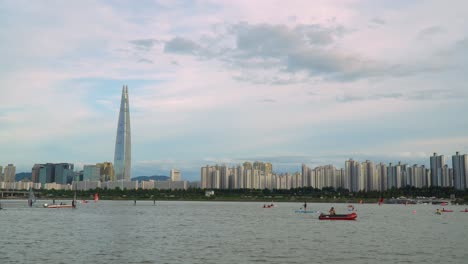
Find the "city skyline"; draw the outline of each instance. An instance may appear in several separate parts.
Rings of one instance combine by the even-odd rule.
[[[188,181],[199,179],[199,167],[208,164],[237,164],[249,159],[271,162],[278,171],[300,171],[302,163],[312,166],[331,164],[343,168],[343,161],[352,158],[359,161],[371,160],[376,163],[402,162],[429,166],[429,157],[435,152],[446,156],[446,164],[455,152],[468,153],[468,121],[463,114],[467,112],[468,28],[464,20],[468,15],[468,3],[461,1],[446,3],[438,1],[384,1],[377,5],[372,1],[291,1],[286,4],[282,1],[192,1],[167,3],[163,1],[136,3],[128,1],[114,2],[52,3],[9,1],[0,3],[0,24],[5,30],[1,35],[0,54],[6,63],[0,68],[0,91],[4,99],[0,105],[0,161],[3,166],[14,163],[18,172],[29,172],[34,164],[71,162],[79,169],[84,165],[113,160],[120,99],[119,89],[124,83],[132,89],[132,176],[166,174],[176,167]]]

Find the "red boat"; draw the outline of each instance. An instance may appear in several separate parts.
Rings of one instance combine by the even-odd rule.
[[[453,210],[449,210],[443,209],[442,212],[453,212]]]
[[[357,218],[357,214],[354,212],[350,214],[348,214],[332,215],[328,215],[322,214],[319,216],[319,220],[354,220]]]
[[[466,210],[459,211],[462,212],[468,212],[468,209],[464,209]]]

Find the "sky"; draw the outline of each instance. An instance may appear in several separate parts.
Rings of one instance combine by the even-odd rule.
[[[200,166],[220,164],[235,165],[247,160],[272,162],[275,172],[299,172],[302,162],[312,167],[329,164],[342,168],[346,159],[427,164],[433,152],[446,155],[448,166],[455,151],[468,154],[468,22],[468,1],[350,0],[332,1],[261,0],[127,1],[40,1],[5,0],[0,2],[0,157],[0,165],[15,164],[18,172],[30,172],[34,163],[71,162],[78,170],[84,165],[113,160],[119,107],[122,85],[128,85],[129,91],[132,140],[132,175],[168,175],[171,168],[181,169],[183,179],[200,180]]]

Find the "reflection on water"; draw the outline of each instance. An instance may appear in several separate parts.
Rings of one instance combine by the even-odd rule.
[[[265,263],[442,263],[467,263],[468,213],[458,212],[465,207],[450,206],[455,212],[435,216],[436,205],[356,205],[358,221],[319,221],[316,214],[295,214],[301,203],[279,203],[277,207],[264,209],[263,203],[229,202],[158,202],[154,207],[152,201],[138,201],[136,206],[130,201],[101,201],[97,203],[79,204],[77,209],[58,209],[28,208],[25,201],[2,201],[5,210],[0,210],[0,263]],[[308,209],[326,211],[333,205],[339,213],[347,213],[346,204],[309,204]]]

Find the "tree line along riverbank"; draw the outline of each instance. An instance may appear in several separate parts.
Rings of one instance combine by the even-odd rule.
[[[287,189],[289,190],[249,189],[221,190],[215,189],[213,196],[206,196],[205,189],[195,188],[190,188],[186,190],[146,190],[140,189],[136,190],[118,189],[98,189],[83,191],[76,191],[77,199],[83,200],[92,199],[95,193],[98,193],[101,200],[177,200],[210,201],[229,201],[290,202],[333,202],[354,203],[358,202],[369,203],[376,203],[380,198],[389,199],[401,197],[411,198],[432,197],[449,200],[461,204],[468,204],[468,190],[456,190],[451,187],[439,187],[417,188],[408,186],[403,188],[396,189],[396,188],[381,192],[376,191],[364,192],[351,192],[346,189],[328,187],[321,189],[317,189],[310,187]],[[75,196],[75,191],[69,190],[53,190],[35,190],[34,193],[40,199],[71,199]]]

